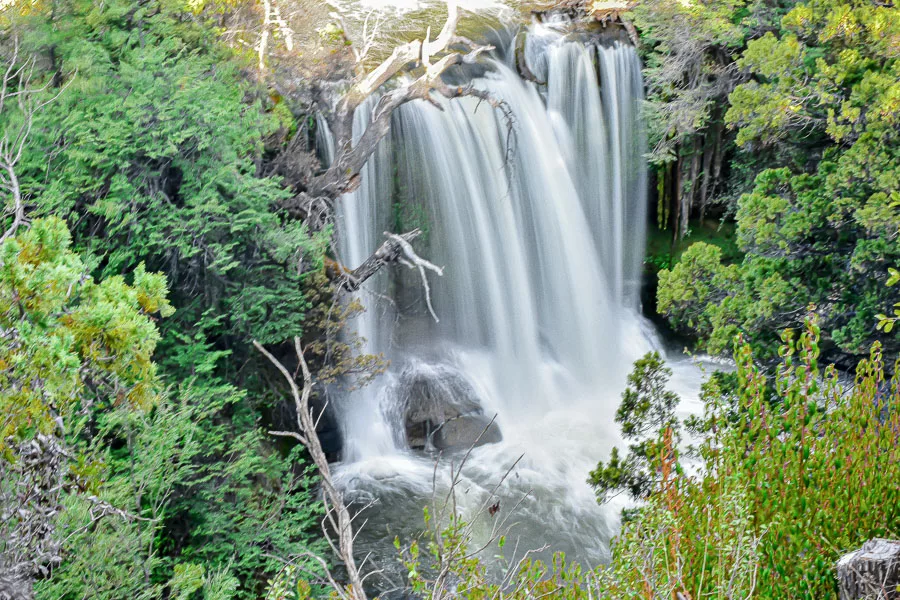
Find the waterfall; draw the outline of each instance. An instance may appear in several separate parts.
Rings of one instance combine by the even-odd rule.
[[[411,389],[401,383],[436,377],[442,380],[419,388],[437,396],[471,395],[488,416],[496,414],[503,441],[474,449],[465,474],[468,496],[459,502],[474,505],[521,452],[526,454],[499,493],[530,492],[536,501],[521,504],[521,531],[533,531],[536,538],[594,562],[606,556],[618,509],[598,507],[585,477],[617,442],[613,419],[631,362],[650,347],[638,311],[646,203],[645,141],[637,115],[643,92],[638,56],[632,46],[621,41],[569,35],[539,23],[530,27],[525,53],[531,69],[545,85],[523,80],[511,62],[495,56],[471,83],[505,103],[505,112],[475,98],[410,102],[393,115],[391,133],[362,171],[360,188],[340,200],[337,229],[341,262],[355,267],[381,244],[384,232],[422,227],[424,234],[416,243],[420,254],[446,269],[443,277],[430,277],[438,323],[424,309],[419,274],[392,269],[367,282],[359,300],[368,308],[357,328],[365,340],[365,351],[385,354],[392,366],[368,386],[341,397],[336,405],[346,444],[337,473],[345,489],[380,499],[383,511],[394,511],[384,527],[396,532],[402,505],[415,522],[434,479],[431,458],[407,449],[402,414]],[[361,135],[375,99],[357,109],[353,135]]]
[[[339,202],[339,247],[343,264],[358,265],[381,243],[383,231],[391,230],[401,204],[426,230],[424,256],[446,268],[445,276],[432,282],[439,323],[428,323],[421,317],[405,317],[396,328],[389,305],[379,300],[390,292],[385,272],[366,284],[361,300],[368,310],[358,324],[365,351],[389,356],[397,369],[411,355],[453,363],[473,378],[485,396],[482,400],[503,421],[522,416],[538,416],[560,398],[579,397],[620,378],[632,358],[622,354],[623,323],[637,307],[645,220],[645,171],[641,155],[645,146],[636,112],[643,93],[639,62],[632,46],[618,41],[607,44],[575,42],[548,28],[534,25],[529,55],[548,82],[545,91],[519,77],[513,68],[497,59],[475,84],[505,102],[508,114],[474,98],[438,99],[441,109],[420,100],[404,105],[394,116],[391,136],[382,143],[361,174],[361,186]],[[403,441],[391,419],[391,375],[342,399],[340,410],[346,444],[344,458],[349,461],[399,451]],[[376,99],[371,99],[355,113],[354,135],[361,135]],[[417,289],[397,292],[408,299]],[[596,409],[611,412],[616,406],[600,406]]]
[[[341,229],[338,239],[338,257],[342,264],[358,266],[381,244],[383,232],[391,230],[392,153],[390,138],[382,140],[363,168],[359,187],[342,198],[337,207],[337,221]],[[338,402],[343,443],[343,460],[352,461],[369,456],[388,455],[395,453],[400,444],[384,412],[388,405],[384,398],[389,386],[384,385],[391,375],[383,375],[374,383],[340,396]],[[384,301],[388,288],[387,272],[379,272],[369,279],[359,295],[359,301],[365,311],[357,321],[358,327],[357,333],[362,340],[361,351],[368,354],[385,355],[389,353],[392,317],[391,305]],[[355,112],[352,126],[353,143],[356,143],[368,125],[371,112],[379,98],[373,94]],[[326,154],[334,152],[333,143],[325,142]]]

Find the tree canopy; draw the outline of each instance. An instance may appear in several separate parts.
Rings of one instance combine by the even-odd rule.
[[[885,286],[889,269],[899,260],[897,190],[900,173],[897,111],[900,95],[897,46],[900,24],[895,8],[866,2],[816,2],[798,3],[781,20],[778,30],[749,41],[735,64],[750,77],[730,92],[725,119],[742,151],[733,161],[751,164],[757,170],[752,189],[738,198],[736,205],[737,238],[745,258],[737,265],[719,264],[716,249],[695,246],[673,270],[660,273],[660,309],[680,328],[693,332],[714,352],[726,351],[735,332],[744,331],[759,347],[763,356],[773,356],[779,329],[798,324],[810,305],[820,317],[827,342],[848,355],[864,355],[872,340],[881,338],[890,352],[897,350],[893,338],[878,336],[875,316],[895,302],[895,291]]]

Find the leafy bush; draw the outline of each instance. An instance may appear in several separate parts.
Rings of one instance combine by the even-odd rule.
[[[34,79],[48,96],[65,90],[36,116],[17,172],[29,212],[66,220],[71,235],[48,240],[79,262],[74,276],[61,267],[52,275],[66,278],[59,288],[48,287],[43,301],[56,301],[73,279],[73,299],[103,305],[100,317],[114,319],[117,305],[156,301],[160,285],[146,271],[164,272],[175,314],[159,324],[114,320],[109,334],[84,352],[96,352],[101,369],[134,368],[120,375],[122,399],[141,406],[151,383],[173,386],[153,415],[122,417],[115,402],[97,402],[84,413],[82,430],[66,433],[89,457],[81,468],[95,476],[97,497],[136,518],[122,522],[114,515],[94,523],[89,504],[67,497],[65,561],[37,589],[43,598],[179,596],[203,578],[240,598],[255,598],[281,565],[275,557],[318,548],[314,535],[317,505],[309,489],[313,482],[300,451],[276,445],[263,430],[278,415],[269,384],[246,358],[251,338],[272,344],[309,331],[308,309],[333,303],[329,289],[318,280],[331,230],[312,233],[282,205],[293,195],[270,162],[290,127],[290,111],[275,109],[264,88],[246,77],[241,62],[221,44],[216,24],[181,0],[88,2],[65,0],[51,4],[10,6],[1,19],[3,44],[15,36],[25,56],[34,60]],[[87,335],[72,340],[44,331],[45,352],[30,362],[40,378],[68,376],[78,367],[67,347],[95,341]],[[71,311],[72,331],[108,332],[100,318],[82,324],[79,310]],[[323,354],[339,346],[330,341],[339,325],[328,323],[330,337],[323,336]],[[185,422],[172,423],[164,418],[176,405]],[[134,289],[124,284],[123,273],[135,273]],[[167,305],[141,307],[144,312],[170,311]],[[6,402],[0,405],[0,431],[5,427]],[[4,266],[13,269],[17,264],[4,256]],[[157,346],[155,365],[147,356]],[[310,289],[322,296],[312,302]],[[147,487],[158,487],[156,499]],[[171,444],[184,439],[181,450]]]
[[[751,346],[740,340],[735,351],[737,383],[733,397],[714,386],[707,390],[705,413],[693,429],[707,432],[699,448],[704,470],[697,476],[684,475],[675,464],[666,466],[667,451],[660,454],[662,481],[632,524],[627,526],[617,545],[611,569],[620,592],[642,597],[634,589],[687,591],[691,597],[726,597],[722,582],[742,581],[738,597],[790,598],[823,598],[835,594],[835,561],[844,552],[857,547],[872,537],[896,535],[900,528],[900,395],[897,376],[887,381],[880,347],[876,342],[867,361],[860,363],[853,386],[841,381],[834,366],[819,369],[819,326],[810,318],[798,339],[791,330],[785,332],[779,354],[782,360],[772,383],[753,362]]]

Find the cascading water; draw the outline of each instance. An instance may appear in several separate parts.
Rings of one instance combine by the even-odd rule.
[[[357,190],[346,195],[338,205],[338,221],[343,227],[338,237],[340,258],[345,265],[359,265],[379,246],[384,232],[391,229],[390,197],[392,188],[391,146],[389,138],[382,141],[361,171],[361,182]],[[376,384],[366,386],[340,397],[338,409],[344,443],[343,448],[343,460],[349,462],[372,456],[393,454],[398,446],[395,436],[382,411],[386,387],[384,380],[391,378],[389,373]],[[363,340],[361,351],[370,354],[389,354],[392,317],[391,305],[383,301],[388,288],[387,274],[383,272],[373,276],[361,292],[360,301],[366,311],[358,320],[358,334]],[[379,99],[371,95],[354,114],[353,133],[355,143],[368,125],[370,113]]]
[[[415,278],[390,282],[387,273],[369,282],[359,329],[369,352],[383,352],[392,362],[390,370],[371,385],[345,396],[337,407],[346,445],[338,475],[347,492],[376,500],[362,543],[384,551],[400,528],[415,530],[432,486],[433,458],[406,448],[401,412],[409,394],[398,392],[402,378],[447,378],[430,387],[445,395],[470,394],[488,415],[496,414],[503,440],[473,450],[465,469],[460,510],[478,506],[519,455],[525,455],[498,491],[512,505],[520,500],[517,534],[537,545],[548,544],[592,563],[604,559],[618,509],[597,506],[586,475],[618,440],[611,420],[633,360],[652,346],[637,314],[646,204],[644,142],[637,113],[643,90],[636,50],[622,41],[597,42],[596,37],[568,35],[537,23],[529,31],[526,53],[531,69],[547,86],[524,81],[512,66],[497,58],[473,84],[504,102],[506,113],[474,98],[436,99],[442,110],[425,101],[406,104],[394,116],[391,135],[367,163],[359,190],[340,201],[339,228],[341,260],[357,266],[375,249],[394,222],[426,229],[418,251],[446,269],[444,277],[431,279],[438,324],[422,310],[403,310],[421,294]],[[353,132],[361,134],[373,105],[358,109]],[[392,292],[399,309],[396,316],[376,300]]]

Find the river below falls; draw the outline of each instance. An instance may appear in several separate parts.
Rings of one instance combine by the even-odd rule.
[[[610,541],[620,528],[619,514],[629,503],[623,495],[603,505],[598,504],[593,490],[587,483],[588,474],[601,459],[607,458],[612,446],[626,446],[607,410],[597,410],[598,406],[617,406],[626,383],[622,379],[547,411],[539,419],[502,419],[503,441],[462,451],[444,453],[409,451],[336,465],[335,477],[356,510],[362,511],[355,522],[361,528],[355,549],[359,560],[366,559],[368,571],[380,571],[368,581],[381,594],[405,589],[406,570],[393,543],[397,537],[405,545],[420,537],[425,528],[424,509],[435,515],[453,505],[463,520],[472,523],[471,549],[485,547],[479,555],[497,581],[527,552],[533,557],[549,561],[555,552],[563,551],[569,559],[591,568],[609,559]],[[679,412],[682,417],[703,412],[698,393],[705,374],[729,365],[703,356],[690,358],[671,345],[666,348],[653,336],[652,325],[643,320],[641,330],[646,337],[634,344],[641,349],[654,348],[664,353],[672,373],[668,387],[680,396]],[[455,500],[449,497],[451,473],[455,478]],[[501,551],[494,540],[505,535],[506,544]],[[492,505],[499,509],[491,514]]]

